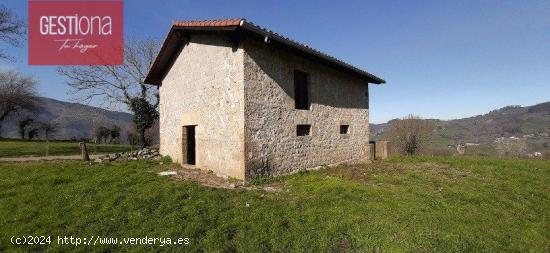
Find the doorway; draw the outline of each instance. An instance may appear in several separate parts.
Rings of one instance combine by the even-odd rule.
[[[190,125],[192,126],[184,126],[182,147],[183,151],[183,153],[184,163],[192,165],[196,165],[196,147],[195,130],[196,126],[194,125]]]

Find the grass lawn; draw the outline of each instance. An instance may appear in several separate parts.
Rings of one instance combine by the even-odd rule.
[[[12,250],[25,251],[46,249],[56,251],[192,251],[217,252],[238,251],[242,252],[275,251],[279,252],[298,251],[318,252],[337,251],[379,252],[547,252],[550,248],[550,162],[535,160],[502,160],[491,158],[454,158],[450,157],[420,158],[401,158],[364,165],[322,169],[264,181],[284,188],[282,192],[266,192],[259,190],[234,190],[207,188],[192,182],[173,180],[153,173],[164,168],[152,162],[130,162],[90,165],[80,162],[0,163],[0,251]],[[74,246],[57,244],[57,236],[72,236],[79,237],[189,237],[190,243],[184,246],[86,245]],[[52,235],[52,245],[14,246],[9,241],[13,235]]]
[[[78,142],[66,142],[54,141],[47,143],[44,141],[29,141],[7,140],[0,140],[0,157],[9,157],[32,156],[44,156],[48,153],[50,155],[75,155],[80,153],[80,150]],[[130,145],[106,144],[98,144],[96,145],[87,143],[88,150],[92,155],[94,152],[101,153],[122,152],[131,150]]]

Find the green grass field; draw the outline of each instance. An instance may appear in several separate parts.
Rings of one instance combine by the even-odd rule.
[[[78,142],[68,142],[54,141],[48,143],[44,141],[29,141],[7,140],[0,140],[0,157],[9,157],[32,156],[61,155],[75,155],[80,153],[80,150]],[[108,144],[89,144],[88,142],[87,146],[89,153],[107,153],[128,151],[132,148],[128,145]]]
[[[266,192],[259,190],[231,190],[207,188],[191,182],[179,181],[159,176],[154,172],[167,168],[152,162],[129,162],[91,165],[82,162],[0,163],[0,251],[39,251],[44,250],[90,252],[129,251],[278,252],[331,252],[547,252],[550,248],[550,162],[538,160],[520,160],[464,157],[460,158],[445,157],[433,158],[419,157],[415,158],[399,158],[386,162],[377,162],[367,165],[329,168],[273,179],[254,181],[276,185],[283,188],[282,192]],[[190,243],[184,246],[86,245],[74,246],[57,244],[57,236],[72,236],[79,237],[189,237]],[[11,236],[40,235],[52,236],[52,245],[15,246],[10,243]]]

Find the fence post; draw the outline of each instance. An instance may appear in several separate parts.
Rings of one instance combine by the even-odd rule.
[[[80,142],[79,144],[81,152],[81,159],[84,161],[88,161],[90,160],[85,143],[84,142]]]
[[[375,153],[376,159],[384,160],[388,158],[388,141],[377,141],[376,144],[376,155]]]

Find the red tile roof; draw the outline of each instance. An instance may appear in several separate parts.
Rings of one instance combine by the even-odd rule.
[[[173,44],[178,40],[174,37],[175,30],[182,29],[187,30],[189,29],[194,30],[209,29],[207,30],[225,29],[229,29],[233,30],[240,29],[257,34],[266,38],[266,42],[272,40],[311,56],[339,67],[368,79],[370,83],[374,83],[378,84],[385,83],[385,80],[356,67],[341,60],[321,52],[309,46],[291,39],[247,21],[243,18],[235,18],[233,19],[207,20],[199,21],[174,21],[171,29],[158,55],[145,80],[145,83],[160,85],[166,73],[171,65],[170,61],[175,60],[170,56],[175,52],[177,46]]]

